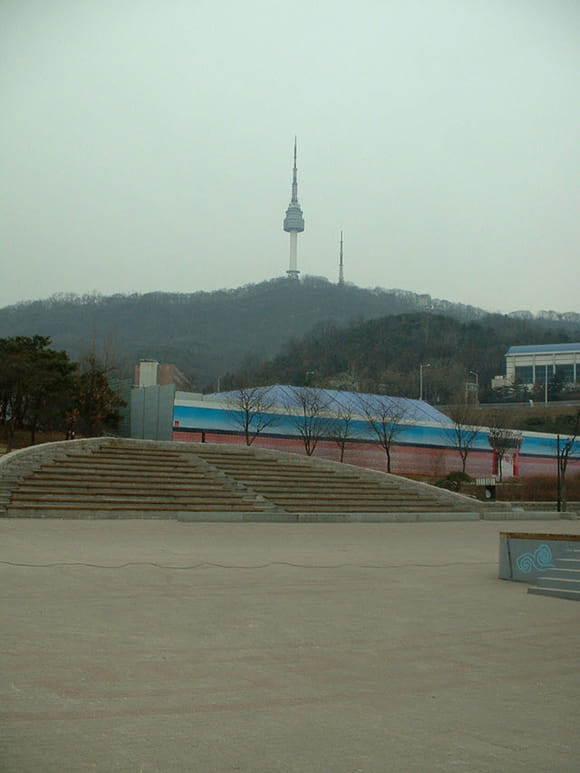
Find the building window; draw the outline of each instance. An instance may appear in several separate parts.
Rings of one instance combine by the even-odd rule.
[[[565,364],[563,365],[556,365],[556,378],[563,383],[574,383],[574,364]]]
[[[546,375],[549,384],[552,380],[554,374],[553,365],[535,365],[535,383],[540,384],[546,384]]]
[[[532,384],[534,380],[533,375],[533,366],[517,366],[515,369],[515,374],[516,382],[524,384]]]

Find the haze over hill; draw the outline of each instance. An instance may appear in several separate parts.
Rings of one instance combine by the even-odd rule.
[[[46,300],[25,303],[0,309],[0,337],[40,334],[51,338],[55,349],[64,349],[77,361],[94,345],[99,352],[106,345],[127,368],[139,359],[152,358],[177,365],[196,389],[215,388],[217,379],[244,366],[248,370],[279,353],[284,345],[309,333],[317,325],[330,324],[340,329],[351,323],[410,313],[445,314],[461,322],[481,321],[493,318],[482,310],[468,305],[455,304],[400,290],[364,289],[349,284],[338,286],[320,278],[308,277],[299,282],[284,278],[228,290],[190,294],[156,293],[142,295],[84,296],[56,296]],[[580,335],[580,314],[556,320],[523,320],[493,315],[495,328],[506,328],[506,336],[494,336],[503,357],[504,344],[533,343],[551,336],[551,340],[565,340],[568,335]],[[406,344],[412,361],[415,344],[410,336]],[[416,357],[428,356],[429,350],[422,350]],[[339,348],[342,344],[339,336],[334,345]]]
[[[580,5],[577,0],[484,0],[415,0],[354,3],[350,0],[234,1],[4,0],[0,5],[2,122],[0,246],[5,267],[0,284],[0,306],[62,292],[209,291],[280,276],[288,267],[288,235],[282,225],[291,192],[293,139],[298,138],[298,194],[306,225],[298,246],[298,268],[302,273],[338,277],[339,232],[344,231],[345,277],[360,286],[400,287],[505,313],[514,308],[578,310],[577,268],[580,237],[580,105],[578,85],[580,66]]]

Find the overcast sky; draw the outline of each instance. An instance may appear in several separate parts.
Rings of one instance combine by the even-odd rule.
[[[363,287],[400,288],[501,311],[547,309],[580,311],[580,3],[576,0],[99,0],[0,0],[0,188],[1,306],[62,292],[111,294],[160,290],[189,292],[239,286],[286,274],[290,242],[281,225],[291,192],[293,138],[298,135],[299,197],[307,226],[298,239],[298,262],[301,273],[337,279],[340,230],[344,231],[345,279]]]

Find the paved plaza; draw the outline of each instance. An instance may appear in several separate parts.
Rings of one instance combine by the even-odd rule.
[[[580,603],[527,594],[526,585],[497,580],[499,531],[580,532],[580,521],[381,524],[217,524],[143,520],[80,521],[3,519],[0,523],[2,629],[0,705],[0,770],[10,773],[81,771],[164,773],[198,771],[377,773],[388,771],[578,771],[580,767]]]

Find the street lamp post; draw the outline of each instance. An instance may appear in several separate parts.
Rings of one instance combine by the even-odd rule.
[[[420,389],[419,400],[423,400],[423,369],[431,367],[432,366],[429,363],[425,364],[420,364]]]
[[[475,402],[477,406],[479,403],[479,373],[474,371],[469,371],[469,375],[471,375],[475,376],[476,382],[475,380],[476,390],[476,398]]]
[[[561,512],[562,507],[561,492],[561,469],[560,446],[560,436],[558,433],[557,438],[557,512]]]

